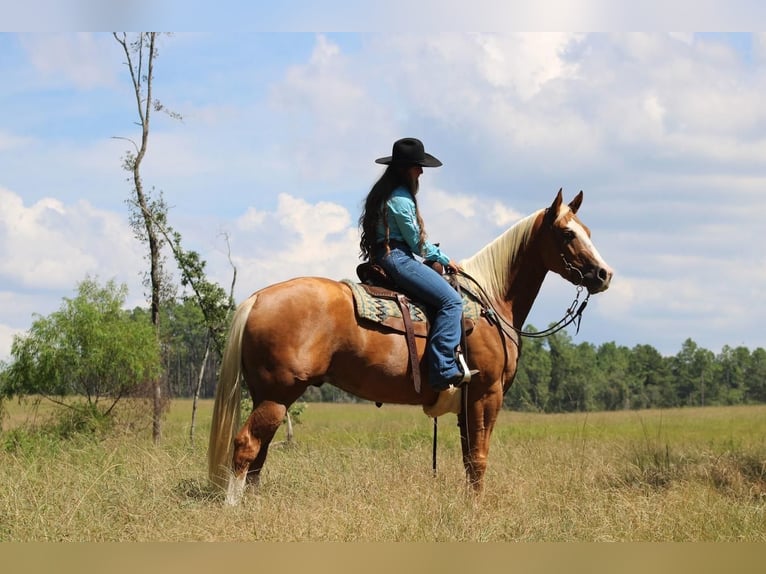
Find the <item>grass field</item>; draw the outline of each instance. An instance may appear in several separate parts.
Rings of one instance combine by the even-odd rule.
[[[673,541],[766,541],[766,406],[552,415],[503,412],[492,439],[485,491],[479,498],[466,490],[454,414],[439,419],[438,475],[431,474],[431,421],[416,407],[325,404],[309,404],[295,429],[295,444],[271,449],[258,492],[248,492],[240,507],[224,507],[221,494],[207,486],[205,453],[212,402],[200,404],[196,444],[189,445],[190,401],[176,400],[165,422],[162,445],[153,447],[148,433],[113,435],[97,440],[80,437],[53,440],[20,432],[31,420],[29,405],[9,404],[0,446],[0,541]],[[45,411],[39,410],[34,420],[45,419]],[[284,440],[284,429],[275,440]]]

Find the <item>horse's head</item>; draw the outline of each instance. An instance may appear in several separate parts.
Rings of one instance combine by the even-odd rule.
[[[583,196],[582,190],[567,206],[563,204],[561,188],[552,204],[545,212],[543,225],[549,233],[544,234],[551,239],[546,242],[548,252],[546,258],[550,269],[576,285],[582,285],[591,293],[602,292],[608,288],[613,274],[612,270],[602,258],[592,241],[589,228],[582,223],[576,214],[582,202]]]

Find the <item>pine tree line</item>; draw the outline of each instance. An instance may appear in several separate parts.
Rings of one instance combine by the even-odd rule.
[[[642,344],[630,348],[610,342],[596,346],[587,342],[575,344],[565,331],[543,339],[525,339],[516,379],[505,397],[505,406],[517,410],[548,412],[562,412],[681,407],[686,406],[731,405],[766,402],[766,350],[724,346],[718,355],[697,345],[690,337],[675,356],[663,356],[652,345]]]

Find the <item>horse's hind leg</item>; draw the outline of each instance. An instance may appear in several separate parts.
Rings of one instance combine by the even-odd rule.
[[[251,414],[249,420],[251,436],[258,436],[260,441],[260,447],[257,454],[254,459],[250,462],[247,473],[247,482],[257,486],[262,468],[265,462],[271,442],[276,432],[284,421],[288,407],[282,404],[270,401],[263,401]]]
[[[228,504],[236,504],[242,496],[247,482],[257,484],[259,476],[267,455],[269,445],[274,435],[282,423],[288,408],[282,404],[271,401],[263,401],[256,405],[238,434],[234,439],[233,468],[233,475],[230,480],[226,499]]]

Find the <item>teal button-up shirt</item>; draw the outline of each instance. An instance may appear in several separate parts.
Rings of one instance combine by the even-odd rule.
[[[409,191],[402,186],[393,191],[385,206],[389,228],[389,240],[404,242],[409,246],[413,253],[420,255],[427,261],[437,261],[445,265],[451,260],[435,245],[426,240],[421,250],[419,244],[420,229],[417,221],[416,208],[413,198]],[[379,242],[385,240],[385,228],[381,217],[376,230],[376,237]]]

